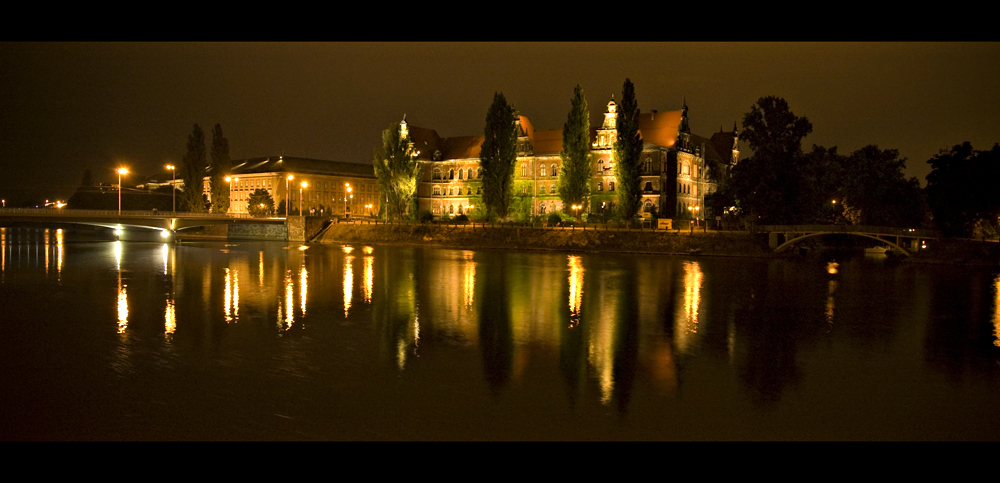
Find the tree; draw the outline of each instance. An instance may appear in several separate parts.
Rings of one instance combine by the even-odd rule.
[[[398,125],[393,124],[382,132],[382,145],[381,149],[376,148],[373,160],[373,165],[380,191],[387,199],[387,204],[385,208],[390,216],[394,218],[405,218],[411,210],[420,176],[420,169],[416,152],[409,137],[404,116],[404,120]]]
[[[250,215],[256,217],[261,217],[266,216],[274,212],[275,205],[272,197],[269,192],[265,189],[258,188],[251,193],[247,201],[247,210]]]
[[[206,172],[206,152],[204,134],[200,127],[195,123],[192,133],[189,137],[187,145],[187,154],[185,154],[181,168],[184,185],[184,190],[181,197],[182,205],[192,212],[205,212],[206,208],[203,193],[203,185]]]
[[[843,178],[842,195],[842,203],[845,217],[851,224],[864,225],[908,227],[920,226],[923,216],[921,208],[922,204],[922,196],[918,180],[914,178],[906,179],[904,174],[905,158],[899,158],[899,150],[891,149],[882,150],[874,145],[868,145],[854,152],[846,160],[845,166],[849,167],[850,175]]]
[[[228,141],[223,135],[220,123],[216,125],[213,131],[213,145],[211,155],[212,162],[210,183],[211,203],[213,213],[227,213],[230,205],[230,193],[229,184],[225,178],[229,175],[231,168],[231,164]]]
[[[482,176],[483,201],[486,206],[489,217],[505,218],[508,214],[513,198],[513,181],[516,156],[517,131],[515,109],[507,103],[502,93],[496,93],[493,102],[487,113],[484,131],[485,137],[481,146],[480,161]]]
[[[961,145],[956,145],[949,151],[943,151],[929,160],[932,170],[927,176],[927,202],[933,214],[934,222],[947,236],[959,236],[963,237],[980,236],[997,232],[1000,213],[1000,194],[993,185],[1000,174],[1000,144],[995,144],[990,151],[975,151],[970,143],[966,142]]]
[[[639,164],[642,151],[642,140],[639,130],[639,110],[634,91],[634,87],[630,80],[626,79],[623,88],[622,102],[619,106],[619,111],[617,123],[617,139],[614,146],[615,160],[615,174],[617,182],[617,206],[618,212],[623,219],[629,222],[637,215],[641,206],[641,170]]]
[[[744,116],[743,129],[739,136],[740,140],[748,142],[754,153],[751,157],[741,161],[733,169],[718,198],[731,203],[730,208],[735,210],[737,214],[749,215],[752,223],[771,223],[794,224],[805,222],[814,213],[813,204],[805,200],[813,193],[808,182],[806,166],[808,159],[801,152],[801,140],[812,131],[812,124],[804,117],[797,117],[790,111],[786,100],[770,96],[761,98],[751,107],[751,111]]]
[[[558,191],[565,211],[569,212],[570,207],[574,205],[587,205],[590,193],[591,170],[596,156],[590,151],[590,129],[588,105],[581,86],[577,85],[574,91],[574,96],[571,102],[571,109],[563,129],[563,148],[560,154],[562,162]]]

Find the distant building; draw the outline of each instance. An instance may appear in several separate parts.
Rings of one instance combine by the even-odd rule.
[[[736,131],[715,133],[708,139],[689,132],[686,102],[682,110],[676,111],[641,113],[640,130],[644,144],[641,158],[642,174],[642,210],[664,217],[707,216],[704,198],[716,190],[719,182],[739,158]],[[406,125],[405,119],[400,125],[408,130],[422,166],[422,179],[418,187],[418,207],[438,216],[464,214],[481,194],[479,156],[484,135],[442,138],[432,129]],[[561,167],[562,129],[536,130],[526,116],[518,116],[518,152],[515,170],[515,195],[530,197],[533,217],[564,210],[557,191]],[[613,150],[617,132],[617,106],[612,99],[607,105],[602,124],[591,130],[592,150],[597,156],[591,181],[590,213],[601,213],[614,207],[617,197]]]
[[[300,207],[299,193],[301,189],[302,197],[301,202],[302,212],[329,215],[341,215],[348,213],[357,216],[377,215],[380,207],[375,175],[371,164],[364,164],[278,156],[233,161],[230,173],[230,213],[247,213],[247,200],[256,189],[266,189],[274,200],[276,210],[281,201],[286,201],[293,212]],[[206,191],[210,185],[206,176],[205,183]],[[304,189],[300,186],[304,182],[308,185]],[[276,214],[283,216],[283,212]]]

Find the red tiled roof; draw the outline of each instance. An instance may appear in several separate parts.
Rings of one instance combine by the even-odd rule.
[[[664,147],[670,147],[674,146],[678,136],[681,119],[682,111],[677,111],[655,112],[641,113],[639,120],[639,129],[643,139],[644,143],[649,143]]]

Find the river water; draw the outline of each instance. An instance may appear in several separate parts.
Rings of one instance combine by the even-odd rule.
[[[767,259],[484,250],[480,251],[374,245],[308,245],[260,242],[159,244],[76,240],[57,229],[0,228],[0,411],[0,436],[8,440],[995,440],[1000,439],[1000,277],[994,269],[900,263],[865,256],[789,259]]]

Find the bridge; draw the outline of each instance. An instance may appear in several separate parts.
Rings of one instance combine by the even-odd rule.
[[[907,256],[921,249],[922,245],[921,240],[940,239],[941,233],[935,230],[855,225],[764,225],[759,227],[759,231],[769,235],[769,246],[777,252],[782,252],[802,240],[813,237],[827,235],[849,235],[873,239],[885,244]]]
[[[246,214],[222,214],[144,211],[82,210],[52,208],[2,208],[0,212],[0,225],[16,222],[25,223],[55,223],[80,224],[105,227],[116,230],[123,230],[128,227],[150,232],[159,232],[161,238],[170,238],[179,231],[189,228],[225,224],[285,224],[285,217],[254,218]]]

